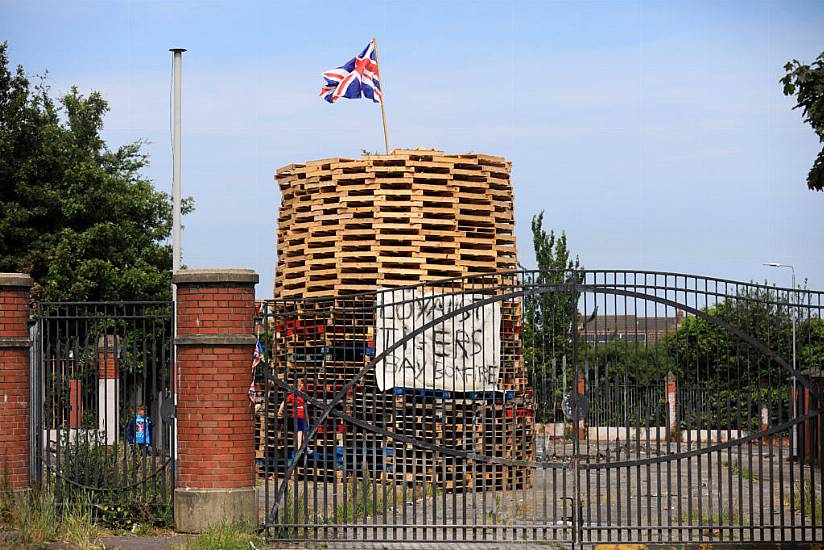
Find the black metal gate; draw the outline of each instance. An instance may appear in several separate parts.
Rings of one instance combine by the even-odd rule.
[[[174,381],[172,362],[172,338],[173,308],[170,302],[113,302],[109,303],[38,303],[32,329],[31,460],[33,482],[53,492],[56,503],[90,505],[97,517],[120,526],[136,523],[171,524],[171,509],[174,490],[174,424],[168,413],[173,403]]]
[[[729,542],[823,540],[822,477],[824,430],[819,411],[824,353],[823,294],[680,274],[624,271],[498,273],[357,295],[267,302],[257,325],[266,356],[258,372],[258,459],[265,525],[273,538],[322,540],[461,541],[549,541],[557,543],[707,541]]]

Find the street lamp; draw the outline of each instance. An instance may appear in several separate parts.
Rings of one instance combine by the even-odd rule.
[[[793,421],[797,416],[797,406],[796,369],[796,314],[797,300],[796,298],[791,317],[792,323],[792,369],[793,369],[791,381],[792,385],[792,407]],[[762,265],[777,268],[789,268],[791,271],[791,284],[793,291],[794,296],[796,292],[796,280],[794,266],[789,264],[784,264],[777,262],[767,262]],[[793,457],[797,457],[797,441],[796,434],[797,426],[793,429],[792,438],[792,451]]]

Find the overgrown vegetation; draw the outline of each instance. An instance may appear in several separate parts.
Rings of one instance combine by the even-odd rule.
[[[262,547],[264,541],[252,526],[241,523],[229,523],[210,527],[207,531],[189,540],[184,544],[174,546],[175,550],[249,550]]]
[[[37,547],[59,540],[73,545],[78,548],[96,548],[95,541],[103,531],[94,522],[89,501],[78,501],[67,505],[59,506],[52,491],[48,489],[35,489],[13,495],[11,491],[3,490],[0,499],[0,516],[2,520],[0,531],[15,531],[13,537],[4,539],[4,543],[11,548],[26,548]]]
[[[793,507],[797,513],[803,513],[804,516],[813,520],[815,525],[820,525],[824,524],[824,514],[822,496],[819,490],[818,494],[814,494],[813,485],[807,480],[803,485],[797,481],[794,486],[794,492],[792,497]]]
[[[108,528],[131,531],[137,528],[164,528],[173,526],[172,508],[169,496],[172,490],[171,470],[163,465],[166,458],[151,455],[143,448],[131,445],[111,446],[105,444],[104,434],[97,434],[96,438],[80,438],[73,442],[65,441],[61,447],[70,459],[61,464],[61,476],[54,479],[55,494],[59,495],[61,503],[94,502],[88,509],[95,521]],[[85,487],[96,487],[92,491]]]
[[[760,475],[752,470],[746,466],[742,466],[736,461],[732,461],[731,464],[724,459],[721,464],[729,468],[730,468],[733,474],[742,478],[742,479],[749,480],[760,481]]]
[[[706,530],[701,528],[700,532],[703,536],[712,537],[717,537],[721,536],[721,527],[745,526],[749,524],[746,518],[741,518],[738,510],[734,509],[728,510],[727,508],[719,513],[715,512],[711,514],[703,510],[699,516],[697,509],[690,512],[684,512],[681,519],[684,525],[693,526],[707,526]],[[699,534],[693,530],[693,536]]]
[[[391,513],[394,509],[404,506],[408,502],[440,495],[442,491],[441,487],[435,482],[418,483],[413,487],[406,484],[393,484],[388,482],[374,481],[369,475],[359,477],[348,477],[340,496],[341,500],[335,509],[330,519],[333,523],[358,521],[371,516],[381,515],[385,512]]]

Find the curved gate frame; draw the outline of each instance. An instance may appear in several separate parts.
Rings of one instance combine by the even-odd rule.
[[[784,432],[806,421],[820,418],[820,411],[815,407],[783,423],[726,441],[668,455],[664,458],[640,458],[591,464],[580,462],[579,439],[574,433],[575,455],[570,462],[526,461],[487,456],[433,444],[376,426],[335,409],[352,389],[392,353],[437,326],[467,312],[490,304],[554,293],[568,293],[574,296],[591,293],[637,299],[672,308],[708,322],[733,335],[774,362],[808,391],[813,403],[822,403],[822,391],[804,374],[794,369],[792,365],[771,348],[741,328],[698,308],[668,298],[620,287],[638,288],[646,285],[632,284],[588,284],[573,281],[559,284],[534,284],[527,288],[519,288],[515,285],[501,285],[497,287],[481,287],[484,292],[503,290],[501,294],[495,294],[459,308],[423,324],[390,345],[371,360],[350,380],[334,393],[331,400],[322,401],[275,376],[266,377],[281,389],[301,397],[320,411],[301,446],[297,448],[274,498],[269,517],[276,516],[285,495],[289,480],[326,419],[335,417],[369,431],[394,438],[399,441],[446,455],[472,459],[485,463],[534,468],[566,468],[571,464],[575,474],[575,519],[572,526],[573,536],[570,542],[582,542],[581,531],[585,530],[577,503],[581,498],[578,476],[581,471],[637,466],[702,456],[739,446]],[[447,287],[447,283],[458,280],[470,280],[472,276],[391,289],[395,291],[406,289]],[[573,332],[573,363],[577,380],[579,365],[576,348],[578,325],[576,321]],[[676,273],[628,272],[639,274],[701,279],[703,277]],[[478,277],[521,275],[538,272],[513,271],[490,274]],[[748,286],[752,283],[713,279],[717,282]],[[578,409],[573,407],[573,426],[578,424]],[[588,270],[579,270],[574,277],[592,272]],[[792,290],[763,286],[768,289],[788,292]],[[642,528],[658,530],[660,526]],[[592,273],[604,273],[599,270]]]

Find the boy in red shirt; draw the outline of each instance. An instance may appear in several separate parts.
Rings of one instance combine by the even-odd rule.
[[[277,413],[279,418],[283,418],[285,406],[289,405],[289,415],[293,422],[296,435],[297,448],[300,448],[303,442],[304,432],[309,432],[309,420],[306,411],[306,404],[304,398],[299,395],[295,392],[291,392],[281,404]],[[304,391],[305,386],[303,380],[299,380],[297,388],[300,391]],[[308,454],[313,452],[312,448],[307,448]]]

